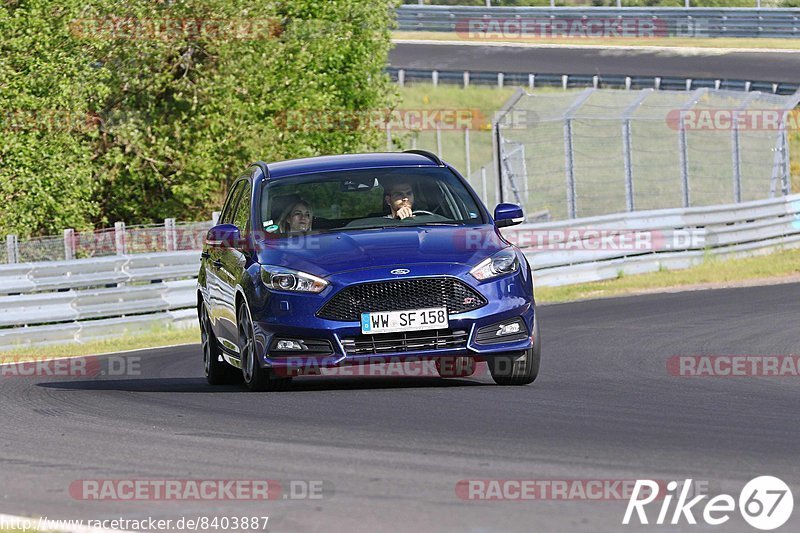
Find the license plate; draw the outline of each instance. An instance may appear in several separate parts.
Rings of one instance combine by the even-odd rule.
[[[361,313],[361,328],[363,334],[374,334],[424,330],[448,328],[448,315],[445,307],[400,311]]]

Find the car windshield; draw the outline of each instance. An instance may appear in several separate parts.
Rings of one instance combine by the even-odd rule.
[[[397,227],[439,225],[475,225],[487,223],[472,194],[449,169],[437,167],[402,167],[329,172],[285,178],[266,182],[261,197],[261,227],[266,234],[278,237],[295,234]]]

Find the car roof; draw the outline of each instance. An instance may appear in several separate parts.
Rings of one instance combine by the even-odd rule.
[[[440,166],[432,158],[418,153],[398,152],[387,152],[385,153],[367,153],[325,156],[288,160],[268,164],[270,179],[276,179],[310,173],[372,168],[411,167],[435,167]]]

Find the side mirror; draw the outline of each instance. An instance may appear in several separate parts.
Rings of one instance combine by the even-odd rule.
[[[206,238],[206,242],[210,247],[219,248],[237,248],[240,244],[241,236],[239,228],[232,224],[221,224],[212,227],[208,232]]]
[[[494,217],[495,223],[498,228],[506,227],[519,224],[526,220],[521,207],[515,204],[507,203],[501,203],[496,206],[494,213]]]

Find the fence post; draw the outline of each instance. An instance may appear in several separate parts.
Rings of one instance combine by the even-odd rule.
[[[213,211],[212,214],[212,226],[218,225],[221,212],[219,211]]]
[[[678,133],[680,166],[683,201],[683,207],[690,207],[690,202],[689,164],[688,157],[687,135],[685,125],[685,112],[689,111],[708,90],[705,88],[699,88],[692,93],[690,99],[680,108],[679,119],[679,129]]]
[[[438,74],[439,74],[437,70],[433,70],[431,74],[432,80],[432,84],[435,88],[436,87],[438,86],[438,78],[439,78]]]
[[[437,154],[439,158],[442,158],[442,142],[441,129],[441,125],[438,121],[436,124],[436,134],[437,150]]]
[[[690,203],[689,190],[689,178],[687,140],[683,112],[682,114],[681,112],[679,122],[679,151],[681,178],[683,201],[683,207],[689,207]]]
[[[14,264],[19,262],[19,255],[18,240],[16,235],[7,235],[6,243],[7,247],[7,263]]]
[[[481,182],[482,198],[485,205],[488,205],[488,200],[487,177],[487,172],[485,166],[481,166]]]
[[[464,130],[465,150],[465,165],[466,174],[468,181],[471,175],[470,139],[469,128],[465,126]]]
[[[634,209],[633,192],[633,176],[631,150],[631,126],[630,119],[626,118],[623,122],[622,135],[623,133],[623,157],[625,176],[625,185],[626,203],[627,211],[631,213]]]
[[[791,188],[789,152],[788,133],[786,126],[786,115],[784,115],[781,125],[781,149],[783,177],[783,195],[788,196],[791,192]]]
[[[398,72],[398,83],[400,87],[404,87],[405,75],[405,70],[403,69],[399,69]]]
[[[470,75],[469,71],[464,71],[463,74],[463,88],[466,89],[469,85],[470,79]]]
[[[732,158],[733,182],[734,202],[739,203],[742,201],[741,196],[741,181],[740,158],[740,143],[738,121],[739,112],[735,109],[733,116],[731,132],[732,138]]]
[[[588,88],[583,91],[573,102],[563,115],[564,124],[563,129],[565,156],[565,169],[567,193],[567,207],[568,217],[572,219],[576,218],[577,213],[576,202],[576,186],[574,170],[574,151],[572,129],[572,116],[590,96],[596,90],[592,88]]]
[[[65,260],[71,260],[75,259],[76,245],[75,240],[74,229],[69,228],[63,230],[64,250],[64,256]]]
[[[528,85],[530,90],[534,90],[535,86],[535,75],[533,74],[529,74],[528,77]]]
[[[623,158],[625,178],[626,208],[629,213],[635,210],[634,195],[632,148],[631,115],[639,108],[646,98],[656,90],[648,88],[639,90],[639,94],[631,104],[622,112],[622,128]]]
[[[567,192],[568,216],[571,219],[576,218],[576,188],[574,172],[574,152],[572,130],[572,118],[566,118],[564,122],[564,136],[565,158],[565,165]]]
[[[502,73],[498,73],[497,76],[497,86],[498,88],[502,88],[504,85],[504,74]]]
[[[165,245],[167,251],[177,251],[177,243],[176,220],[173,218],[168,218],[164,220],[165,224]]]
[[[115,222],[115,243],[116,255],[126,255],[126,237],[125,222]]]

